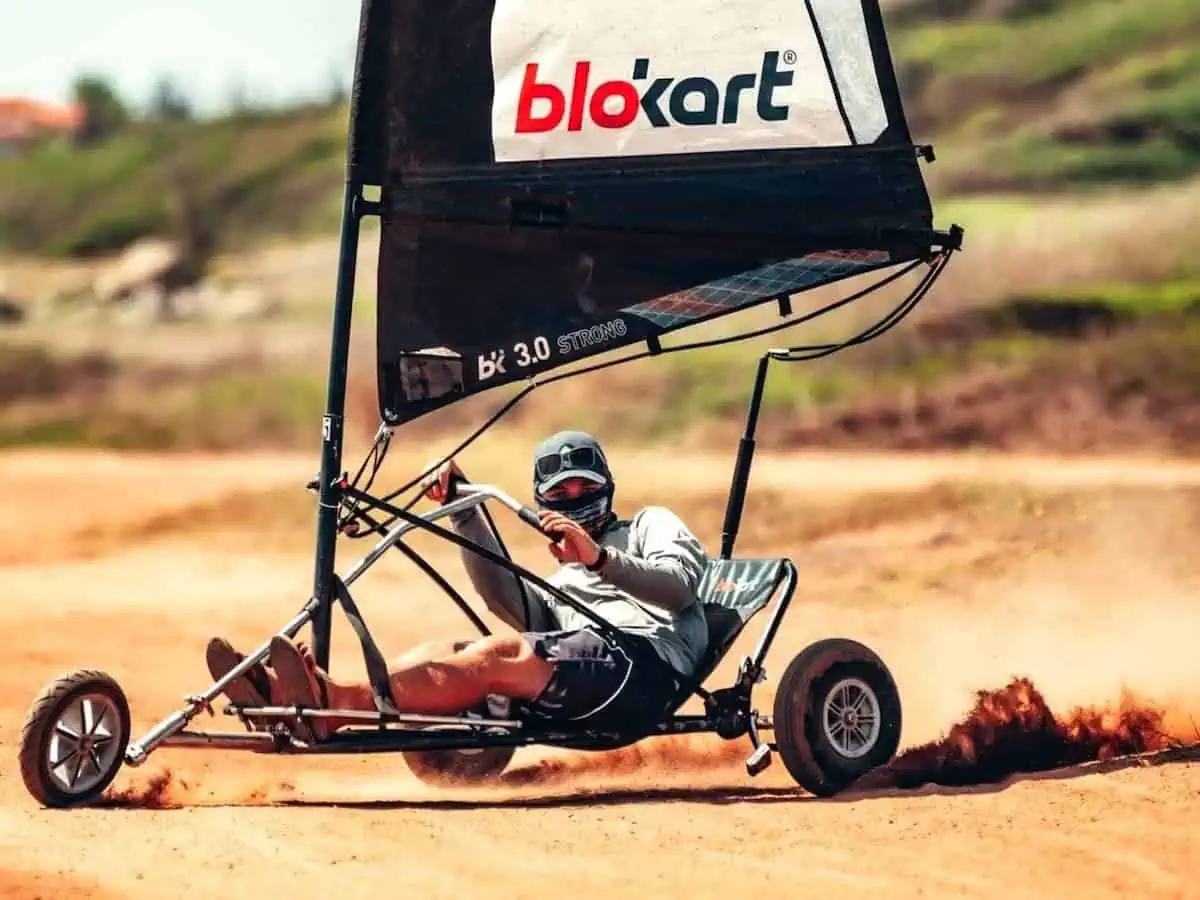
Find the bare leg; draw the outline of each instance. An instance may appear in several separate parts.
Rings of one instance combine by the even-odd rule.
[[[389,664],[389,670],[409,667],[420,663],[433,661],[449,657],[471,645],[473,640],[458,640],[454,641],[433,641],[418,645],[394,657]],[[295,644],[310,667],[315,671],[315,657],[311,648],[306,641],[296,639]]]
[[[490,692],[523,699],[533,699],[542,691],[553,673],[551,664],[535,655],[527,643],[518,636],[482,638],[447,656],[412,662],[413,653],[404,655],[411,661],[390,668],[389,679],[394,701],[401,712],[436,715],[453,715],[472,708],[484,701]],[[330,709],[375,710],[375,704],[369,684],[340,681],[325,675]]]
[[[405,668],[422,663],[445,659],[470,646],[474,642],[470,640],[461,640],[450,642],[429,642],[417,646],[395,657],[389,664],[389,670]]]
[[[390,687],[399,712],[451,716],[480,706],[490,692],[527,700],[537,697],[553,675],[553,666],[536,655],[521,636],[486,637],[471,641],[422,645],[399,656],[389,667]],[[236,702],[291,706],[316,704],[332,709],[375,712],[376,706],[369,683],[338,681],[317,668],[310,648],[278,636],[273,639],[268,663],[258,667],[257,678],[267,683],[256,691],[248,674],[239,680],[255,699],[239,699],[239,691],[230,696]],[[214,638],[209,647],[209,666],[215,679],[220,677],[243,658],[222,639]],[[331,717],[296,726],[305,740],[318,739],[343,726],[363,724],[363,719]]]
[[[513,635],[455,642],[451,645],[425,645],[406,652],[389,666],[390,687],[398,709],[402,712],[433,715],[455,715],[479,706],[490,692],[530,700],[541,693],[553,673],[553,667],[535,654],[521,637]],[[300,653],[315,695],[319,696],[318,686],[323,684],[329,709],[376,711],[374,697],[369,683],[337,680],[317,668],[311,649],[301,646]],[[363,722],[357,719],[332,717],[324,719],[319,727],[323,733]],[[266,666],[272,697],[281,696],[279,674]]]

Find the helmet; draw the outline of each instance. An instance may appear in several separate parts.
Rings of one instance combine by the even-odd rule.
[[[562,431],[544,440],[534,451],[533,482],[535,500],[540,508],[559,512],[591,532],[597,532],[610,520],[613,494],[615,487],[606,457],[598,441],[589,434],[579,431]],[[603,489],[576,498],[548,499],[544,493],[570,478],[581,478],[601,485]]]

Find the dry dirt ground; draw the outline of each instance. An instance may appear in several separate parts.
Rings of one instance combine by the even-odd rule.
[[[631,752],[595,755],[521,751],[497,788],[438,791],[418,784],[399,757],[284,759],[208,751],[161,750],[141,769],[122,772],[106,808],[53,812],[38,808],[24,790],[16,765],[18,733],[28,705],[45,682],[62,671],[85,666],[107,669],[125,686],[139,733],[204,684],[203,643],[216,632],[245,647],[262,640],[297,608],[311,580],[311,522],[302,487],[316,461],[312,456],[216,458],[10,453],[0,458],[0,895],[7,898],[330,897],[520,898],[567,893],[574,898],[771,896],[1200,898],[1200,766],[1183,760],[1112,761],[968,786],[879,787],[820,802],[793,787],[780,761],[756,780],[744,774],[745,742],[665,741]],[[903,747],[938,741],[909,781],[972,781],[969,748],[983,761],[991,738],[1016,739],[1000,769],[1029,768],[1020,732],[1053,729],[1068,743],[1156,749],[1200,723],[1200,612],[1192,593],[1200,568],[1191,553],[1200,516],[1188,490],[1200,484],[1200,465],[1160,461],[815,456],[763,458],[756,472],[741,553],[793,555],[801,567],[801,588],[767,664],[773,677],[807,641],[837,633],[867,641],[891,664],[906,705]],[[358,600],[384,648],[463,633],[460,614],[399,556],[385,560],[360,583]],[[728,457],[673,456],[671,502],[715,545]],[[620,455],[624,505],[662,499],[662,469],[633,453]],[[467,460],[470,473],[524,493],[525,471],[500,448]],[[535,536],[496,514],[516,557],[544,571],[551,566]],[[354,638],[341,619],[335,626],[334,671],[362,673]],[[455,556],[418,541],[461,588],[466,585]],[[719,673],[725,676],[758,635],[764,619],[753,622]],[[1052,727],[1027,715],[1043,697],[1060,717]],[[950,739],[939,740],[972,709],[978,691],[996,691]],[[1041,694],[1002,689],[1015,676],[1028,676]],[[342,567],[366,550],[360,542],[343,546]],[[1101,708],[1091,719],[1070,715],[1077,703]],[[951,778],[944,758],[959,748],[959,775]],[[289,504],[296,516],[267,514],[272,504]],[[763,685],[760,706],[769,708],[774,679]]]

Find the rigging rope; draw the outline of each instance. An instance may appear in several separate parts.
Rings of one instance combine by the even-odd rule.
[[[944,270],[955,247],[938,250],[931,259],[917,259],[863,289],[797,317],[789,317],[787,321],[729,336],[640,352],[551,376],[540,381],[534,378],[454,448],[415,477],[382,497],[385,502],[392,502],[408,491],[420,486],[430,474],[465,450],[536,389],[569,378],[591,373],[648,357],[725,345],[787,330],[831,313],[885,287],[926,264],[929,268],[912,291],[882,318],[852,337],[840,342],[794,346],[774,355],[780,361],[806,361],[824,357],[875,339],[891,329],[910,314],[932,287]],[[369,490],[383,463],[390,445],[391,428],[381,425],[366,459],[350,484],[355,487],[370,465],[370,472],[364,491]],[[348,530],[348,524],[362,520],[356,502],[343,501],[347,511],[338,526],[350,538],[363,537],[372,532],[385,533],[399,518],[392,516],[362,532]],[[419,501],[423,493],[419,491],[400,508],[407,512]],[[496,529],[489,516],[489,523],[494,533]]]

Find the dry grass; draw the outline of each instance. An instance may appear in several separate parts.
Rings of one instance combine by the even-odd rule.
[[[1109,335],[1069,342],[1041,342],[1013,359],[961,371],[930,385],[910,387],[858,398],[797,421],[773,421],[765,430],[775,444],[807,446],[922,448],[995,448],[1011,451],[1086,453],[1100,449],[1168,453],[1193,452],[1200,443],[1200,330],[1194,321],[1170,318],[1135,324]]]
[[[1005,298],[1097,283],[1149,282],[1178,278],[1200,272],[1200,179],[1182,185],[1135,192],[1116,191],[1082,200],[1078,197],[1014,198],[992,197],[935,204],[941,224],[962,223],[967,231],[964,253],[954,262],[928,299],[925,314],[996,302]]]

